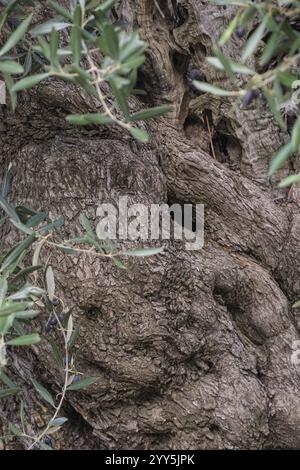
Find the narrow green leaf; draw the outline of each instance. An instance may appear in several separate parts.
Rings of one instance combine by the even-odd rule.
[[[288,40],[292,43],[298,38],[298,32],[294,29],[292,27],[289,22],[287,18],[285,18],[281,23],[282,30],[285,34],[286,35]]]
[[[104,31],[104,39],[106,42],[108,49],[110,57],[116,60],[118,59],[119,55],[119,42],[118,35],[115,30],[113,26],[110,24],[106,24],[103,29]]]
[[[150,139],[149,135],[145,130],[137,128],[131,128],[130,131],[133,137],[139,141],[143,143],[148,143]]]
[[[126,62],[132,58],[135,58],[143,54],[147,48],[147,43],[141,40],[138,32],[134,32],[132,33],[126,37],[126,39],[123,44],[122,42],[120,53],[120,59],[122,63]]]
[[[231,78],[233,78],[233,71],[231,65],[231,61],[226,57],[225,56],[219,48],[215,47],[214,46],[213,51],[217,58],[221,63],[228,76]]]
[[[30,208],[22,205],[16,207],[16,211],[20,219],[23,223],[26,223],[29,217],[31,217],[37,214],[37,212]]]
[[[36,244],[36,245],[33,256],[32,261],[32,263],[33,267],[37,267],[39,262],[40,253],[43,246],[45,242],[44,240],[41,241]]]
[[[112,119],[107,116],[103,114],[97,113],[93,113],[95,114],[89,113],[91,114],[87,114],[67,115],[66,120],[72,124],[79,125],[85,125],[98,124],[102,125],[104,124],[108,124],[112,122]]]
[[[22,74],[24,71],[22,65],[15,61],[10,60],[6,60],[4,61],[0,61],[0,71],[14,75],[15,74]]]
[[[44,290],[36,286],[28,285],[26,285],[26,286],[17,292],[16,292],[8,297],[8,300],[25,300],[29,298],[31,296],[37,297],[41,297],[45,294]]]
[[[51,266],[48,266],[46,272],[46,283],[48,296],[50,300],[54,300],[53,299],[55,296],[55,282],[53,270]]]
[[[21,437],[23,436],[23,432],[17,427],[11,423],[8,424],[8,429],[13,435],[17,437]]]
[[[297,75],[295,75],[289,72],[285,71],[279,71],[281,70],[277,71],[276,76],[280,81],[283,84],[290,88],[297,79],[298,78]]]
[[[0,316],[0,332],[1,336],[4,336],[11,328],[14,322],[14,316],[12,315],[6,317]],[[4,361],[6,357],[6,350],[7,349],[3,348],[1,350],[1,360],[4,356]]]
[[[61,218],[45,226],[38,229],[37,232],[43,234],[45,234],[55,229],[57,229],[64,225],[64,220],[65,219]]]
[[[247,43],[242,55],[242,60],[243,62],[252,55],[255,51],[258,45],[264,34],[266,26],[267,20],[268,22],[268,17],[264,17],[263,21],[261,23],[252,34],[247,42]]]
[[[77,4],[75,8],[74,7],[73,16],[73,24],[79,27],[81,27],[82,23],[82,11],[83,13],[82,5],[78,4]],[[76,2],[79,3],[81,2],[79,1]]]
[[[280,168],[281,168],[286,161],[293,152],[293,147],[291,142],[289,142],[289,143],[282,147],[279,151],[275,156],[271,162],[269,170],[269,175],[271,176]]]
[[[121,269],[125,269],[125,268],[124,264],[116,257],[114,256],[111,258],[113,262],[115,265],[116,266]]]
[[[3,179],[1,191],[1,194],[5,200],[8,194],[10,189],[11,173],[11,164],[10,164],[8,169],[5,174]]]
[[[50,75],[47,73],[42,73],[35,75],[26,77],[17,82],[12,88],[12,92],[17,92],[26,89],[32,88]]]
[[[69,71],[71,72],[69,73],[77,73],[80,77],[82,80],[87,81],[89,82],[91,78],[90,74],[85,70],[78,65],[73,63],[70,67]]]
[[[18,320],[15,319],[13,323],[13,328],[16,333],[17,334],[21,336],[21,335],[25,335],[26,333],[26,332],[23,327]]]
[[[63,417],[59,417],[49,422],[49,425],[52,427],[58,427],[56,426],[60,427],[61,426],[68,421],[68,418]]]
[[[8,388],[18,388],[16,384],[3,372],[3,369],[0,373],[0,380],[1,380],[3,384],[7,385]]]
[[[9,302],[11,303],[6,303],[0,307],[0,317],[6,317],[24,311],[31,306],[32,306],[32,302]]]
[[[141,55],[139,56],[130,58],[124,62],[124,68],[133,69],[141,67],[144,64],[145,60],[145,55]]]
[[[5,45],[4,45],[0,51],[0,56],[2,56],[5,54],[15,46],[20,40],[24,35],[27,30],[32,19],[32,14],[27,17],[27,18],[23,20],[16,30],[11,34],[8,40]]]
[[[46,59],[50,62],[51,62],[51,55],[50,46],[48,42],[43,38],[42,37],[38,37],[38,41],[39,45],[34,47],[34,50],[40,54],[42,55],[43,54]],[[38,62],[40,65],[44,65],[43,61],[40,58]],[[37,57],[40,57],[36,55],[35,54],[35,58],[37,61]]]
[[[160,254],[163,250],[162,246],[157,248],[153,248],[141,249],[130,250],[123,253],[123,254],[127,256],[138,257],[145,257]]]
[[[26,254],[26,251],[23,251],[15,260],[11,262],[9,266],[4,270],[8,271],[6,273],[7,275],[11,275],[15,273],[15,272],[19,270],[19,266],[22,262]],[[10,255],[15,248],[15,246],[5,255],[5,259]],[[3,261],[2,262],[3,264]]]
[[[172,106],[159,106],[161,107],[156,107],[140,111],[133,114],[129,117],[129,121],[140,121],[158,117],[164,115],[172,110]]]
[[[271,110],[277,122],[281,128],[281,129],[286,130],[286,124],[278,108],[276,93],[275,96],[270,92],[268,88],[264,87],[263,90],[265,97],[266,97]]]
[[[2,306],[6,297],[8,286],[7,279],[5,278],[0,278],[0,307]]]
[[[91,223],[87,216],[84,214],[80,214],[80,215],[79,219],[81,224],[88,234],[93,238],[97,237],[96,236],[96,234],[95,234]]]
[[[5,80],[5,83],[9,92],[11,103],[11,107],[14,113],[16,107],[17,99],[17,95],[16,93],[12,91],[13,85],[14,87],[14,82],[11,75],[7,73],[3,72],[3,76]]]
[[[125,89],[123,89],[119,87],[119,83],[116,77],[111,77],[109,80],[113,93],[122,112],[123,112],[126,117],[129,117],[129,113],[128,98],[124,90]]]
[[[46,433],[46,435],[52,435],[58,432],[59,430],[60,432],[60,427],[58,426],[54,426],[52,427],[53,426],[49,427],[49,428]]]
[[[70,12],[63,7],[55,1],[53,0],[48,0],[48,4],[60,15],[71,21],[73,21],[73,18]]]
[[[63,367],[64,365],[64,356],[59,347],[53,340],[50,340],[50,344],[52,349],[53,355],[59,367]]]
[[[7,388],[5,389],[0,389],[0,399],[3,398],[5,398],[16,394],[20,392],[21,391],[20,388]]]
[[[286,187],[290,186],[293,184],[295,184],[300,183],[300,174],[293,174],[295,175],[291,175],[285,178],[279,183],[279,187],[283,188]]]
[[[275,54],[279,43],[280,33],[279,29],[278,31],[272,33],[264,49],[260,59],[260,64],[263,66],[267,64]]]
[[[243,12],[240,18],[240,25],[242,26],[246,26],[249,22],[252,17],[257,13],[259,6],[257,9],[257,5],[253,5],[253,3],[251,2],[246,2],[244,3],[249,5],[248,6]]]
[[[58,33],[55,29],[52,29],[50,39],[50,60],[52,65],[56,66],[58,63],[57,57],[58,43],[59,38]]]
[[[206,92],[211,93],[217,96],[233,96],[233,94],[237,94],[209,84],[205,82],[195,81],[193,81],[193,84],[197,89],[206,93]]]
[[[45,34],[49,34],[54,28],[57,32],[58,31],[65,29],[71,26],[71,24],[63,21],[64,20],[60,17],[56,17],[32,28],[30,32],[33,36],[37,36]]]
[[[229,61],[231,69],[234,73],[236,73],[248,75],[254,75],[255,71],[252,70],[246,66],[242,64],[234,63],[236,62]],[[216,57],[207,57],[207,62],[212,65],[216,68],[220,70],[224,70],[224,67],[221,61]]]
[[[297,152],[299,148],[300,144],[300,117],[299,117],[294,125],[292,133],[292,137],[291,140],[293,148],[294,151]]]
[[[10,266],[13,262],[19,258],[19,256],[23,254],[32,244],[35,240],[36,239],[36,235],[34,233],[18,244],[4,260],[0,269],[0,272],[2,272]]]
[[[95,40],[97,46],[103,54],[105,56],[109,57],[110,53],[110,51],[108,45],[103,36],[96,38],[96,42]]]
[[[13,10],[17,4],[17,2],[20,0],[11,0],[8,4],[7,0],[2,1],[2,3],[7,4],[5,8],[0,15],[0,32],[8,17]]]
[[[17,312],[14,316],[15,320],[16,319],[22,320],[21,321],[35,318],[39,313],[38,311],[32,310],[28,310],[21,312]],[[16,320],[14,323],[14,328],[16,325]]]
[[[41,397],[52,406],[55,408],[55,404],[51,395],[46,388],[34,379],[31,379],[32,382],[34,387]]]
[[[67,387],[67,390],[70,391],[80,390],[86,388],[91,385],[97,382],[100,379],[97,377],[87,377],[89,378],[82,379],[76,382],[75,382]]]
[[[102,11],[100,12],[105,13],[112,8],[112,7],[116,2],[116,0],[107,0],[102,3],[101,4],[101,5],[96,8],[95,7],[95,11]],[[99,3],[98,1],[97,3]]]
[[[7,345],[14,346],[24,346],[33,345],[39,343],[41,340],[40,336],[37,334],[30,334],[32,335],[27,335],[21,336],[17,338],[11,340],[6,343]]]
[[[76,342],[79,335],[80,327],[77,325],[74,330],[68,342],[68,348],[71,349]]]
[[[70,315],[68,321],[67,327],[66,338],[67,343],[69,343],[71,337],[73,333],[74,324],[73,323],[73,319],[72,315]]]
[[[239,16],[237,14],[230,22],[228,26],[221,36],[221,37],[219,40],[219,45],[222,46],[229,40],[236,28],[238,24],[239,20]]]
[[[32,216],[27,220],[26,225],[28,227],[34,227],[38,225],[42,222],[43,222],[47,219],[48,215],[46,212],[41,212]]]
[[[24,233],[28,235],[30,235],[34,233],[34,231],[25,225],[20,222],[17,222],[13,220],[11,220],[11,221],[15,227],[22,231]]]
[[[41,265],[36,265],[34,266],[30,266],[26,268],[22,269],[14,276],[12,281],[15,282],[21,279],[26,277],[29,274],[31,274],[37,271],[38,270],[40,270],[44,267]]]
[[[71,46],[73,58],[73,63],[77,65],[78,66],[80,61],[81,55],[81,32],[80,27],[79,27],[75,25],[75,26],[72,27],[71,34]]]
[[[17,222],[21,221],[20,220],[16,212],[13,207],[9,204],[3,196],[4,195],[0,194],[0,207],[2,207],[2,208],[11,219]]]

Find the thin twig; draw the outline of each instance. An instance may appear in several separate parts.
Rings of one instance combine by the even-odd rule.
[[[105,99],[105,97],[102,92],[100,85],[103,81],[103,79],[100,73],[98,68],[95,65],[92,58],[87,49],[86,50],[85,52],[90,66],[91,75],[93,76],[94,82],[99,100],[101,103],[104,109],[105,114],[114,122],[127,130],[131,131],[130,130],[132,126],[119,119],[112,113],[110,108],[109,108]]]
[[[65,245],[61,243],[57,243],[49,241],[46,237],[39,237],[39,239],[43,240],[47,245],[53,246],[57,248],[76,251],[78,253],[88,254],[90,255],[91,254],[97,257],[110,258],[111,258],[122,255],[122,252],[110,253],[100,253],[95,251],[94,247],[93,247],[89,249],[82,249],[68,245]]]
[[[34,446],[40,442],[42,438],[46,435],[50,428],[52,423],[57,417],[61,409],[66,395],[69,379],[70,370],[69,367],[69,353],[67,336],[64,328],[60,320],[55,311],[54,312],[55,317],[63,336],[65,349],[65,375],[63,388],[61,393],[61,397],[59,403],[56,408],[56,410],[54,414],[44,430],[39,436],[35,438],[33,443],[28,447],[28,450],[32,450]]]
[[[158,0],[154,0],[155,5],[163,19],[165,19],[165,15],[161,9],[157,1]]]

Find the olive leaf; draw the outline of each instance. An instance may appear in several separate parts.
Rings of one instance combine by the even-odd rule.
[[[54,400],[53,399],[51,395],[46,388],[37,381],[35,379],[31,379],[31,381],[35,389],[42,398],[52,406],[55,408]]]

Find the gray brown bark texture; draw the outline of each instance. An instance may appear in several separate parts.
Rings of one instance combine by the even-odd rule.
[[[118,203],[119,196],[129,195],[129,201],[139,203],[205,203],[205,247],[199,251],[186,251],[184,243],[167,242],[163,254],[149,259],[131,259],[125,262],[127,270],[120,270],[108,261],[84,256],[73,258],[51,251],[51,264],[55,269],[59,294],[73,311],[80,333],[78,342],[80,371],[99,377],[99,381],[85,391],[69,393],[62,413],[70,420],[56,437],[55,448],[60,449],[241,449],[300,448],[300,369],[291,363],[292,342],[300,339],[296,311],[290,305],[300,298],[299,209],[299,191],[278,190],[278,180],[297,167],[297,160],[291,162],[272,179],[268,178],[268,166],[274,151],[290,137],[279,130],[265,102],[258,97],[249,107],[207,94],[197,96],[189,89],[186,75],[194,67],[215,85],[226,86],[226,77],[208,66],[204,58],[212,54],[212,45],[235,11],[198,0],[158,1],[161,13],[153,0],[123,0],[118,3],[115,14],[139,30],[149,45],[146,63],[139,74],[139,86],[147,91],[147,97],[131,101],[133,109],[165,103],[174,105],[174,111],[166,117],[143,126],[151,132],[151,144],[141,145],[123,131],[113,127],[74,128],[64,120],[67,113],[93,111],[98,105],[74,87],[53,79],[21,95],[18,108],[14,116],[5,105],[0,108],[1,118],[0,162],[2,176],[10,161],[13,166],[13,197],[15,202],[28,204],[66,219],[65,235],[77,233],[79,213],[84,212],[93,218],[100,202]],[[35,353],[19,352],[11,356],[13,378],[26,386],[23,395],[26,414],[35,432],[43,426],[51,412],[33,392],[29,377],[33,375],[55,394],[60,391],[61,377],[46,342],[41,342]],[[3,430],[8,419],[16,423],[20,398],[2,401],[0,409]],[[235,36],[225,49],[229,56],[237,60],[244,41]],[[0,243],[6,245],[15,235],[6,228]],[[42,332],[47,318],[41,314],[35,328]],[[36,17],[45,16],[42,3]]]

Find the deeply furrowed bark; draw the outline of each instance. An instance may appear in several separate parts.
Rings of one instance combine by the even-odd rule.
[[[293,341],[300,339],[295,311],[290,305],[300,297],[299,268],[299,195],[297,191],[278,190],[276,182],[290,170],[286,167],[270,180],[267,175],[269,162],[274,152],[288,137],[276,125],[265,103],[258,99],[250,108],[208,95],[194,96],[187,88],[186,73],[191,66],[201,69],[208,82],[224,86],[225,77],[206,65],[204,57],[212,54],[212,45],[234,11],[196,0],[158,1],[161,11],[149,0],[122,0],[116,8],[118,15],[139,29],[149,45],[146,64],[140,73],[139,86],[148,91],[147,105],[170,103],[175,107],[170,116],[146,125],[152,135],[151,144],[143,146],[115,127],[75,129],[65,122],[65,114],[72,112],[87,112],[96,106],[76,88],[53,79],[22,96],[15,116],[5,107],[1,107],[0,163],[2,176],[10,161],[14,167],[13,201],[50,211],[52,216],[62,216],[66,219],[65,234],[73,234],[77,227],[79,213],[85,212],[95,219],[96,209],[101,202],[118,202],[119,196],[128,195],[130,203],[205,203],[205,247],[200,251],[188,252],[180,242],[168,242],[162,255],[149,259],[126,261],[127,271],[119,270],[108,262],[90,257],[71,258],[51,251],[51,263],[56,271],[59,294],[73,311],[80,328],[80,368],[85,374],[100,376],[99,381],[84,392],[68,393],[64,412],[71,420],[55,444],[61,448],[157,449],[296,448],[300,446],[299,369],[291,363]],[[16,381],[25,381],[24,404],[34,430],[45,422],[50,412],[32,394],[29,377],[33,375],[58,394],[61,378],[47,345],[43,341],[34,354],[13,354],[12,368]],[[16,421],[18,402],[10,399],[0,409],[4,429],[8,419]],[[225,52],[237,60],[243,41],[234,38]],[[15,235],[5,227],[1,239],[6,246]],[[35,326],[42,332],[47,319],[42,314]],[[140,108],[146,104],[134,99],[132,107]]]

